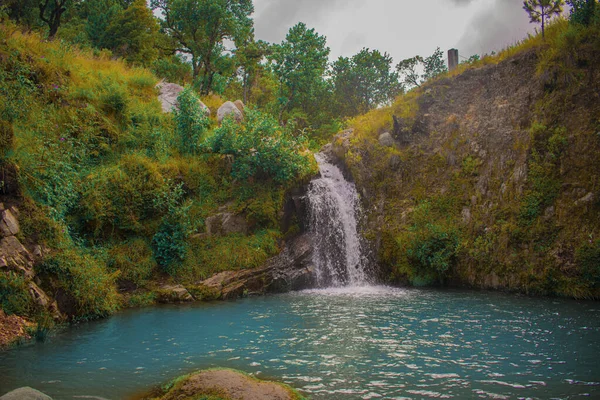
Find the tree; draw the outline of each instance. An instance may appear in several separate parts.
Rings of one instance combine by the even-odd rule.
[[[340,109],[339,113],[344,116],[351,116],[360,114],[380,105],[390,103],[401,90],[398,73],[392,71],[392,58],[386,53],[382,54],[377,50],[371,50],[364,48],[351,58],[341,57],[332,65],[332,74],[335,96]]]
[[[17,22],[17,23],[31,26],[35,24],[38,20],[39,11],[38,6],[38,0],[0,0],[0,7],[5,6],[9,17]]]
[[[320,35],[313,29],[308,29],[304,23],[299,23],[289,30],[285,40],[281,44],[273,46],[272,53],[269,57],[272,63],[272,70],[280,81],[279,94],[280,109],[279,118],[281,123],[285,111],[297,107],[304,110],[314,102],[324,85],[324,76],[327,66],[330,49],[326,45],[326,38]]]
[[[407,87],[415,86],[420,87],[422,83],[435,77],[447,71],[446,65],[443,56],[443,52],[438,47],[431,56],[424,58],[418,55],[412,58],[402,60],[396,67],[399,74],[403,79],[402,81]],[[423,70],[423,74],[420,74],[419,70]]]
[[[86,1],[83,8],[82,16],[85,20],[85,30],[90,41],[93,46],[100,49],[105,48],[110,48],[110,40],[108,32],[109,25],[122,13],[123,7],[118,0],[96,0],[94,1]]]
[[[404,77],[403,81],[404,85],[408,87],[415,86],[420,87],[422,81],[419,73],[417,69],[423,61],[423,58],[417,55],[415,57],[403,60],[396,66],[396,68],[400,76]]]
[[[129,62],[140,65],[148,66],[157,59],[159,52],[155,45],[159,31],[159,23],[148,7],[145,0],[134,0],[125,10],[117,13],[108,26],[106,32],[106,45],[117,55],[124,58]]]
[[[525,0],[523,3],[523,8],[529,15],[531,23],[537,23],[541,22],[542,32],[542,37],[545,38],[545,29],[546,21],[556,15],[561,14],[564,1],[562,0]]]
[[[49,33],[48,35],[49,39],[53,39],[56,35],[60,26],[62,16],[74,2],[76,0],[41,0],[39,4],[39,17],[49,28]]]
[[[439,47],[438,47],[431,56],[427,57],[423,60],[424,72],[423,76],[424,80],[429,80],[447,71],[447,67],[443,58],[443,53]]]
[[[162,28],[177,41],[178,47],[174,50],[188,55],[191,59],[194,78],[200,78],[201,94],[208,94],[211,89],[214,77],[217,72],[215,68],[215,62],[224,52],[224,40],[231,40],[235,43],[241,43],[250,33],[253,24],[250,16],[253,11],[252,0],[151,0],[152,9],[162,11]]]
[[[591,23],[597,11],[598,5],[597,0],[568,0],[565,2],[571,6],[571,13],[570,20],[577,23],[587,26]]]
[[[246,103],[248,102],[249,93],[253,85],[255,85],[259,75],[265,67],[261,63],[264,58],[268,55],[270,46],[269,44],[261,40],[257,41],[254,40],[254,30],[235,50],[235,61],[238,68],[238,75],[241,76],[243,93],[243,102]]]

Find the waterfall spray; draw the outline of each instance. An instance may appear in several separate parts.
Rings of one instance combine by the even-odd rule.
[[[311,182],[308,192],[309,216],[309,229],[314,238],[314,250],[313,261],[315,265],[317,277],[317,284],[321,287],[332,286],[336,287],[350,285],[355,287],[369,283],[365,272],[366,262],[363,252],[361,240],[357,230],[357,221],[360,210],[359,198],[354,184],[345,179],[340,169],[327,161],[326,157],[320,153],[314,156],[318,162],[321,176]]]

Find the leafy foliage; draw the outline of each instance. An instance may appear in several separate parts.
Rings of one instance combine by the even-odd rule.
[[[118,273],[108,273],[102,254],[94,255],[72,247],[46,260],[39,268],[39,272],[56,278],[59,288],[63,290],[73,308],[74,314],[79,319],[91,319],[108,316],[120,307],[120,299],[116,289],[115,283]]]
[[[286,130],[280,127],[272,117],[258,111],[248,110],[243,124],[239,125],[231,118],[225,120],[221,127],[217,128],[212,136],[208,137],[204,145],[207,151],[233,156],[232,175],[236,178],[245,180],[250,178],[265,179],[272,179],[276,182],[281,183],[289,182],[302,177],[311,172],[311,163],[309,159],[309,155],[304,152],[302,140],[293,136]]]
[[[326,70],[330,50],[326,45],[326,38],[318,34],[314,29],[310,29],[303,23],[299,23],[290,29],[284,41],[278,45],[274,45],[269,58],[272,63],[272,68],[275,75],[281,83],[279,90],[279,101],[280,105],[279,119],[282,120],[284,112],[296,108],[306,112],[309,106],[318,103],[316,99],[323,93],[325,87],[323,76]]]
[[[391,71],[392,58],[386,53],[382,54],[377,50],[363,49],[351,58],[341,57],[332,64],[332,77],[336,102],[339,108],[337,112],[342,116],[354,116],[366,112],[375,107],[388,104],[403,90],[398,81],[398,73]]]
[[[13,272],[9,272],[7,273],[0,273],[0,309],[9,315],[13,314],[20,315],[28,315],[35,307],[31,296],[29,293],[26,281],[23,277]]]
[[[566,3],[570,5],[571,9],[570,20],[576,23],[581,25],[588,26],[596,20],[600,19],[600,9],[597,0],[567,0]]]
[[[189,55],[191,59],[194,78],[201,77],[200,92],[205,96],[213,87],[214,76],[220,71],[215,68],[217,64],[224,56],[224,40],[231,40],[240,44],[250,32],[252,23],[249,17],[253,11],[253,6],[251,0],[151,0],[152,7],[162,13],[162,27],[177,43],[177,50]]]
[[[179,140],[179,144],[180,152],[184,154],[189,153],[194,154],[198,152],[200,143],[210,123],[209,119],[205,111],[202,107],[199,99],[191,88],[187,87],[179,95],[177,100],[178,104],[178,108],[175,112],[176,129]]]
[[[407,87],[419,87],[426,81],[432,79],[441,74],[447,71],[442,51],[438,47],[432,55],[424,58],[418,55],[412,58],[406,59],[397,64],[396,68],[402,80],[403,84]],[[422,69],[423,73],[420,72]]]
[[[584,245],[578,249],[576,256],[577,261],[584,279],[593,287],[596,288],[600,287],[600,239],[593,242],[590,239],[590,243]]]

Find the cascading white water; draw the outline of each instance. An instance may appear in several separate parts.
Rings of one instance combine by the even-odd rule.
[[[366,266],[366,258],[363,254],[361,242],[357,229],[357,221],[360,210],[359,198],[354,184],[346,180],[339,168],[329,162],[323,154],[315,154],[318,163],[321,177],[310,182],[308,194],[309,231],[313,234],[314,240],[313,260],[317,276],[317,283],[320,287],[360,286],[368,284],[368,278],[365,270]]]

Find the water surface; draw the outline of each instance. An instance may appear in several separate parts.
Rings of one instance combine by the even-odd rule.
[[[233,367],[264,377],[272,377],[288,383],[315,399],[524,398],[559,398],[600,397],[600,304],[589,302],[530,298],[483,292],[409,290],[373,287],[316,290],[230,302],[159,307],[126,311],[107,319],[70,328],[44,343],[26,346],[0,354],[0,394],[20,386],[29,385],[47,393],[57,400],[97,395],[109,399],[124,399],[142,390],[193,370],[217,366]]]

